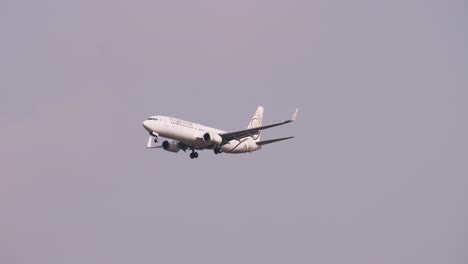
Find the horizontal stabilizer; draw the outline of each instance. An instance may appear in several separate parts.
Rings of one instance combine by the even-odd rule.
[[[295,138],[293,137],[283,137],[285,138],[280,138],[268,140],[257,142],[256,144],[261,146],[264,145],[277,142],[290,139]]]

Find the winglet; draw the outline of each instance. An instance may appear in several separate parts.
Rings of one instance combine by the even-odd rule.
[[[297,117],[298,111],[299,110],[298,107],[292,116],[290,120],[293,121],[295,121]]]

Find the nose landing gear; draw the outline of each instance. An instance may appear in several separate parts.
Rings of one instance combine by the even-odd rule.
[[[159,141],[159,137],[158,139],[159,135],[157,133],[153,132],[152,133],[151,131],[150,136],[154,138],[153,139],[154,143],[158,143]]]

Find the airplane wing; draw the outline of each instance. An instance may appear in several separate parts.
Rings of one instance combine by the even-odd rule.
[[[156,145],[156,142],[154,142],[155,138],[154,136],[150,135],[150,136],[147,143],[147,148],[162,148],[162,146],[160,146]]]
[[[292,116],[291,119],[281,122],[263,126],[259,126],[259,127],[242,130],[232,132],[228,132],[219,134],[223,140],[224,144],[225,144],[231,140],[239,140],[246,137],[253,136],[257,135],[258,134],[260,130],[262,130],[282,125],[290,123],[295,121],[297,117],[298,110],[297,108],[295,112]]]
[[[148,140],[147,147],[147,148],[156,149],[160,149],[158,148],[164,149],[163,145],[156,145],[156,141],[155,143],[154,140],[155,138],[152,136],[150,136]],[[198,149],[198,148],[183,142],[179,141],[172,141],[173,143],[177,143],[178,147],[185,152],[186,152],[186,150],[194,148],[194,149]]]
[[[261,146],[264,145],[277,142],[290,139],[295,138],[293,137],[283,137],[285,138],[280,138],[268,140],[262,141],[257,142],[256,144]]]

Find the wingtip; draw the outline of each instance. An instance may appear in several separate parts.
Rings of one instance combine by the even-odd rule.
[[[295,121],[297,118],[297,116],[299,108],[297,108],[293,115],[292,114],[291,121]]]

